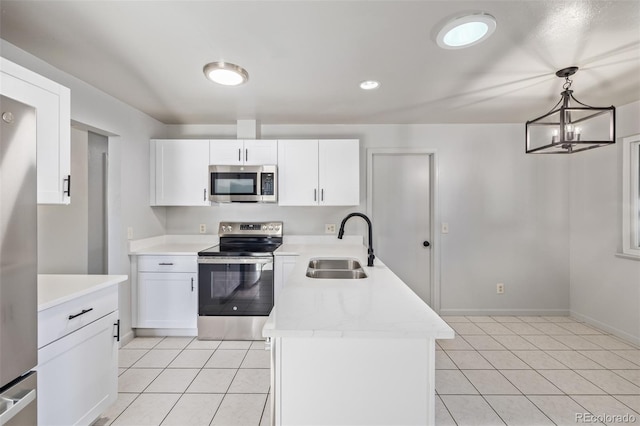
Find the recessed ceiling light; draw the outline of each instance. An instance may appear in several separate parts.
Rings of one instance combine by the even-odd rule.
[[[249,76],[247,71],[243,68],[235,64],[223,62],[214,62],[206,65],[203,70],[204,73],[207,78],[212,81],[219,84],[229,86],[235,86],[240,85],[248,81]]]
[[[471,46],[481,42],[488,38],[496,30],[496,21],[494,17],[485,13],[478,13],[460,17],[448,22],[438,33],[436,40],[439,47],[446,49],[457,49]]]
[[[377,89],[380,85],[381,84],[377,81],[373,80],[365,80],[360,83],[360,88],[364,90],[370,90]]]

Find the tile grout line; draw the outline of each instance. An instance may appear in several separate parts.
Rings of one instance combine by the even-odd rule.
[[[521,336],[525,336],[518,333],[513,333],[523,338],[535,347],[540,351],[551,356],[554,360],[568,368],[564,369],[543,369],[546,370],[571,371],[605,393],[605,395],[612,397],[615,400],[621,403],[625,406],[628,406],[624,402],[620,401],[612,394],[610,394],[587,378],[583,376],[565,363],[557,359],[547,352],[555,350],[549,349],[544,349],[534,343]],[[555,424],[548,414],[544,411],[529,398],[529,395],[525,394],[506,377],[499,368],[498,368],[487,358],[481,353],[479,349],[474,346],[469,342],[460,334],[458,333],[457,337],[459,337],[467,344],[472,347],[472,351],[475,352],[488,362],[494,369],[500,373],[502,377],[519,391],[522,396],[523,396],[534,406],[547,418],[553,423]],[[563,396],[567,397],[576,404],[584,409],[588,412],[590,412],[577,401],[569,394],[560,389],[552,382],[539,372],[538,369],[532,367],[527,361],[512,352],[517,349],[512,349],[506,348],[506,352],[510,353],[530,368],[530,370],[524,370],[527,371],[534,371],[542,377],[553,386],[561,392]],[[561,327],[569,332],[566,335],[579,337],[589,342],[602,349],[596,349],[599,350],[603,350],[609,353],[616,355],[613,351],[606,348],[583,337],[583,335],[579,335],[568,329],[564,327]],[[447,349],[442,348],[446,356],[450,358],[453,363],[463,375],[471,384],[475,390],[479,392],[476,386],[469,379],[462,369],[460,369],[457,363],[451,358],[447,352]],[[574,352],[584,356],[595,364],[600,366],[601,364],[586,356],[582,354],[572,347],[567,347],[566,351],[570,352]],[[553,336],[561,336],[548,334],[543,330],[539,330],[543,333],[540,334],[548,337],[564,345],[558,338]],[[504,421],[502,418],[491,405],[484,396],[483,394],[479,393],[483,398],[500,418]],[[612,371],[612,369],[604,367],[600,369],[590,369],[593,370]],[[453,416],[449,409],[445,403],[445,406],[456,424],[458,423]],[[487,333],[483,334],[490,336],[493,340],[497,340],[491,334]],[[609,335],[607,334],[600,333],[596,334],[588,334],[591,335]],[[487,349],[487,351],[500,351],[495,349]],[[635,384],[630,381],[623,377],[628,383]],[[561,323],[555,323],[549,322],[560,326]],[[461,350],[459,349],[448,349],[451,350]],[[615,372],[612,373],[621,376]],[[505,326],[506,329],[512,330]],[[598,397],[603,395],[597,394]],[[444,404],[444,401],[441,397],[441,399]],[[475,324],[472,320],[471,323]],[[629,408],[634,411],[630,406]],[[631,364],[635,364],[632,361]],[[498,341],[499,345],[501,343]],[[440,394],[437,395],[440,397]],[[566,350],[560,349],[564,351]]]

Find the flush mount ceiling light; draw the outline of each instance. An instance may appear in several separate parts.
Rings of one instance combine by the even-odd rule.
[[[243,84],[248,81],[249,77],[248,72],[243,68],[235,64],[224,62],[213,62],[204,66],[203,72],[208,79],[216,83],[227,86],[237,86]]]
[[[556,76],[564,78],[565,81],[559,102],[546,114],[533,120],[526,122],[526,153],[557,153],[568,154],[608,145],[615,143],[615,107],[593,107],[583,104],[573,97],[571,87],[572,81],[568,78],[577,72],[578,67],[567,67],[556,72]]]
[[[373,80],[365,80],[360,83],[360,88],[364,90],[370,90],[377,89],[380,85],[381,84],[377,81]]]
[[[496,29],[496,21],[494,17],[485,13],[477,13],[456,18],[448,22],[438,33],[436,39],[438,46],[445,49],[458,49],[468,47],[480,43],[489,37]]]

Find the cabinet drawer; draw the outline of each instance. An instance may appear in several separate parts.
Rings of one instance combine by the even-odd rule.
[[[117,310],[118,308],[118,286],[114,285],[107,288],[82,296],[61,304],[39,312],[38,315],[38,348],[42,348],[50,343],[63,337]]]
[[[155,256],[143,255],[138,257],[138,271],[143,272],[188,272],[197,273],[197,256],[193,255],[175,256]]]

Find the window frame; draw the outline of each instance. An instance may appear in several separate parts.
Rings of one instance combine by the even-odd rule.
[[[627,256],[636,257],[640,260],[640,134],[636,134],[622,139],[622,253]]]

